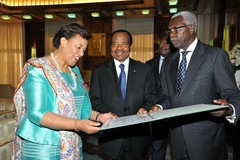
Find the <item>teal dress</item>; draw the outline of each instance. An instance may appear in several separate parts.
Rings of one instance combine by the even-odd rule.
[[[71,139],[70,134],[74,135],[79,134],[74,131],[64,131],[62,134],[66,134],[68,136],[60,135],[60,142],[59,145],[53,144],[47,144],[43,143],[45,134],[39,137],[39,143],[35,139],[33,143],[33,141],[31,140],[23,138],[30,135],[23,134],[23,129],[22,132],[19,132],[19,136],[23,139],[21,148],[22,154],[20,159],[25,160],[62,160],[66,159],[79,160],[83,160],[82,145],[82,141],[80,136],[78,135],[74,142],[69,144],[68,146],[64,146],[62,142],[70,141]],[[90,106],[89,96],[88,95],[81,76],[78,69],[73,70],[77,75],[77,89],[75,90],[72,89],[71,86],[74,86],[73,78],[70,74],[62,72],[61,76],[66,82],[70,86],[73,95],[76,107],[75,113],[71,113],[73,110],[68,110],[63,112],[71,112],[67,115],[72,115],[76,114],[78,119],[82,119],[87,116],[84,116],[85,111],[82,111],[84,105]],[[25,95],[35,93],[36,91],[31,93],[31,87],[34,86],[29,87],[35,77],[28,76],[22,86],[25,97],[29,97]],[[38,97],[31,101],[31,106],[37,105],[37,100],[48,99],[48,94],[54,94],[54,91],[52,89],[52,93],[44,93],[47,94],[43,97]],[[29,73],[33,72],[40,69],[30,65],[29,68]],[[26,98],[26,108],[28,108],[28,98]],[[28,113],[23,117],[31,117],[28,115],[33,113]],[[50,83],[48,83],[49,87],[46,88],[51,87]],[[52,133],[53,130],[47,128],[45,129],[51,130]],[[53,131],[58,132],[61,134],[61,131]],[[31,118],[28,118],[30,122]],[[39,126],[43,129],[44,127]],[[54,98],[51,100],[54,101]],[[42,71],[40,71],[44,75]],[[21,129],[21,125],[19,128]],[[35,96],[30,95],[33,97]],[[33,87],[36,88],[38,87]],[[44,94],[39,94],[42,95]],[[59,108],[58,111],[59,113]],[[66,138],[68,139],[63,139]]]

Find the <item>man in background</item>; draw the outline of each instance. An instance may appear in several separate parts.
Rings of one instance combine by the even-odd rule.
[[[165,160],[166,151],[167,147],[168,140],[169,126],[169,122],[166,120],[163,120],[159,121],[154,121],[151,123],[152,133],[152,160]],[[155,55],[156,56],[152,59],[146,62],[148,64],[152,67],[155,77],[155,89],[156,87],[158,93],[161,86],[160,85],[160,77],[161,67],[164,59],[175,50],[173,46],[170,43],[168,35],[165,35],[161,37],[159,44],[159,54]]]

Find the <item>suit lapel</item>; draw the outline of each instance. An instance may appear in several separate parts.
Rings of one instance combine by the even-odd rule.
[[[123,103],[124,102],[121,91],[118,80],[118,76],[116,70],[115,63],[114,65],[114,61],[113,59],[109,62],[108,67],[108,73],[112,82],[113,85],[116,90],[117,96],[118,94],[119,99],[122,99]]]
[[[130,95],[134,86],[134,83],[136,83],[136,80],[135,80],[137,72],[139,71],[137,70],[135,62],[131,59],[130,59],[128,72],[127,85],[127,100],[128,102],[128,98]]]
[[[173,89],[176,93],[177,89],[176,91],[177,86],[176,88],[177,82],[177,76],[178,72],[177,74],[178,69],[180,54],[179,56],[179,51],[177,51],[174,53],[171,54],[175,54],[172,58],[172,65],[170,65],[170,71],[169,71],[170,73],[171,81]]]
[[[159,68],[159,66],[160,56],[159,56],[155,58],[155,63],[154,61],[155,66],[155,70],[154,70],[156,75],[158,75],[158,79],[160,79]]]
[[[204,50],[201,42],[199,40],[198,43],[193,53],[188,66],[185,76],[182,86],[182,90],[184,90],[187,86],[188,84],[191,80],[197,70],[203,61],[204,59]]]

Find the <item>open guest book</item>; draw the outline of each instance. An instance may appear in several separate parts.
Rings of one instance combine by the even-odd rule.
[[[212,104],[196,104],[198,105],[194,105],[176,108],[159,111],[151,113],[135,115],[133,115],[121,117],[114,119],[109,119],[104,122],[100,129],[101,130],[106,130],[108,129],[121,127],[143,123],[159,120],[165,119],[173,117],[181,116],[191,114],[195,114],[195,113],[212,111],[217,110],[227,109],[229,106],[216,105]]]

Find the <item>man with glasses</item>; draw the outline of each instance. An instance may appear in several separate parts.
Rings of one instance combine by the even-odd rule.
[[[227,52],[219,48],[204,44],[196,37],[197,21],[196,17],[192,12],[186,11],[182,11],[172,16],[171,20],[170,20],[167,32],[174,47],[178,48],[178,50],[167,57],[162,65],[161,78],[161,93],[157,103],[158,105],[152,107],[152,111],[156,111],[162,109],[167,109],[199,104],[211,104],[228,105],[229,109],[217,111],[201,113],[176,117],[171,119],[171,144],[173,156],[173,159],[178,160],[226,160],[228,156],[225,134],[224,123],[225,117],[230,121],[234,121],[239,116],[240,108],[240,94],[235,82],[234,73]]]

